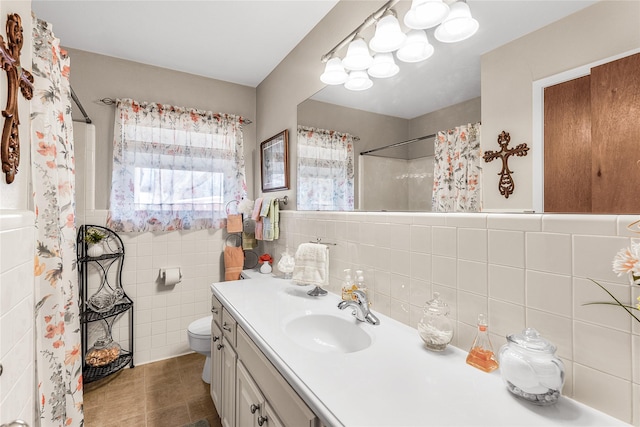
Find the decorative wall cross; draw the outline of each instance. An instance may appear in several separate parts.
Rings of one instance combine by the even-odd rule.
[[[510,143],[510,136],[508,132],[503,131],[498,137],[497,141],[501,148],[501,151],[486,151],[483,157],[486,162],[490,162],[495,159],[500,158],[502,159],[502,169],[498,174],[500,177],[498,188],[501,195],[508,199],[509,195],[513,194],[515,187],[515,183],[511,175],[513,173],[508,166],[508,159],[512,154],[521,157],[526,156],[529,149],[526,143],[517,145],[515,148],[508,148],[508,144]]]
[[[8,88],[7,105],[2,115],[5,119],[1,140],[1,149],[2,171],[5,175],[7,184],[12,184],[17,173],[20,159],[19,122],[17,91],[19,87],[23,96],[28,100],[32,99],[34,78],[30,72],[22,68],[20,62],[20,55],[23,44],[23,30],[20,16],[16,14],[8,14],[6,26],[7,44],[0,35],[0,66],[7,72]]]

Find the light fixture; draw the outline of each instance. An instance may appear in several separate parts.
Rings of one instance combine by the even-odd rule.
[[[479,23],[471,15],[471,11],[465,0],[412,0],[411,7],[404,17],[404,24],[411,29],[407,34],[402,34],[396,13],[392,8],[401,0],[389,0],[366,20],[320,59],[327,64],[320,78],[324,84],[334,85],[343,83],[348,90],[365,90],[374,85],[369,76],[376,78],[387,78],[396,75],[400,69],[394,60],[393,54],[394,50],[398,60],[409,63],[424,61],[433,55],[434,47],[430,44],[425,29],[435,27],[434,36],[439,42],[450,43],[466,40],[479,30]],[[368,44],[360,34],[367,28],[376,23],[375,34]],[[347,51],[342,61],[336,56],[338,51],[347,47]],[[375,52],[375,57],[371,57],[370,49]]]
[[[397,57],[400,61],[412,63],[425,60],[432,56],[434,52],[434,47],[429,42],[426,32],[423,30],[411,30],[407,35],[407,39],[402,47],[396,53]]]
[[[363,38],[357,37],[352,41],[350,42],[348,48],[346,56],[342,61],[344,67],[350,70],[365,70],[372,64],[373,60],[366,43]]]
[[[387,78],[391,77],[395,75],[399,72],[399,66],[395,63],[392,52],[384,52],[382,53],[378,53],[374,55],[374,59],[372,64],[367,71],[370,76],[376,78]]]
[[[451,5],[449,14],[439,27],[435,31],[434,35],[438,41],[449,43],[458,42],[467,39],[476,33],[479,27],[478,21],[472,18],[469,6],[464,1],[458,1]]]
[[[321,81],[326,84],[331,85],[337,85],[345,83],[348,77],[348,73],[345,71],[344,67],[340,58],[334,57],[329,60],[326,65],[324,73],[320,77]]]
[[[366,71],[360,70],[351,71],[347,80],[344,85],[346,89],[354,91],[360,91],[368,89],[372,87],[373,83],[369,77]]]
[[[425,29],[433,27],[441,23],[446,17],[450,9],[448,5],[441,0],[413,0],[410,10],[407,13],[404,18],[404,22],[406,26],[412,29]]]
[[[374,37],[369,41],[369,47],[376,52],[393,52],[402,46],[406,38],[405,34],[401,30],[400,25],[396,17],[396,13],[391,9],[389,9],[376,24],[376,29]]]

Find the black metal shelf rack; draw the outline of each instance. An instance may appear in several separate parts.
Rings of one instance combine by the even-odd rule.
[[[133,323],[133,301],[127,296],[122,287],[122,271],[125,253],[123,242],[116,233],[105,227],[94,225],[81,225],[78,230],[77,239],[77,258],[81,301],[80,308],[80,316],[82,343],[83,375],[83,382],[86,384],[108,376],[128,366],[134,368],[133,352],[134,346]],[[93,322],[101,322],[107,336],[111,339],[112,327],[123,315],[128,315],[129,325],[128,349],[120,348],[119,357],[104,366],[90,366],[85,359],[89,346],[89,325]],[[89,268],[94,268],[101,282],[97,292],[121,295],[114,305],[106,309],[98,311],[89,305]],[[104,253],[97,256],[89,256],[89,245],[85,240],[86,232],[91,229],[97,230],[105,236],[101,243],[104,249]]]

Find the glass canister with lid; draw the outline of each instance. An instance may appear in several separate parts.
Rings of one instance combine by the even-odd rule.
[[[558,401],[564,381],[564,366],[562,361],[555,355],[556,347],[547,340],[540,336],[534,328],[527,328],[521,333],[507,335],[507,344],[503,345],[499,352],[501,376],[509,391],[517,396],[534,404],[542,406],[552,405]]]
[[[440,299],[438,291],[433,293],[434,298],[426,303],[424,309],[424,314],[418,325],[418,331],[420,336],[429,350],[438,351],[443,351],[453,338],[453,327],[448,315],[450,311],[449,306]]]

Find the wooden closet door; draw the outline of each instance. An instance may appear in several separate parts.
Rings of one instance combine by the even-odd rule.
[[[592,162],[592,181],[593,195],[592,212],[597,213],[640,213],[640,53],[596,67],[592,68],[591,73],[592,143],[593,147]]]
[[[590,77],[586,76],[545,88],[544,93],[544,212],[591,212],[592,202],[591,173],[591,115],[590,92]]]

